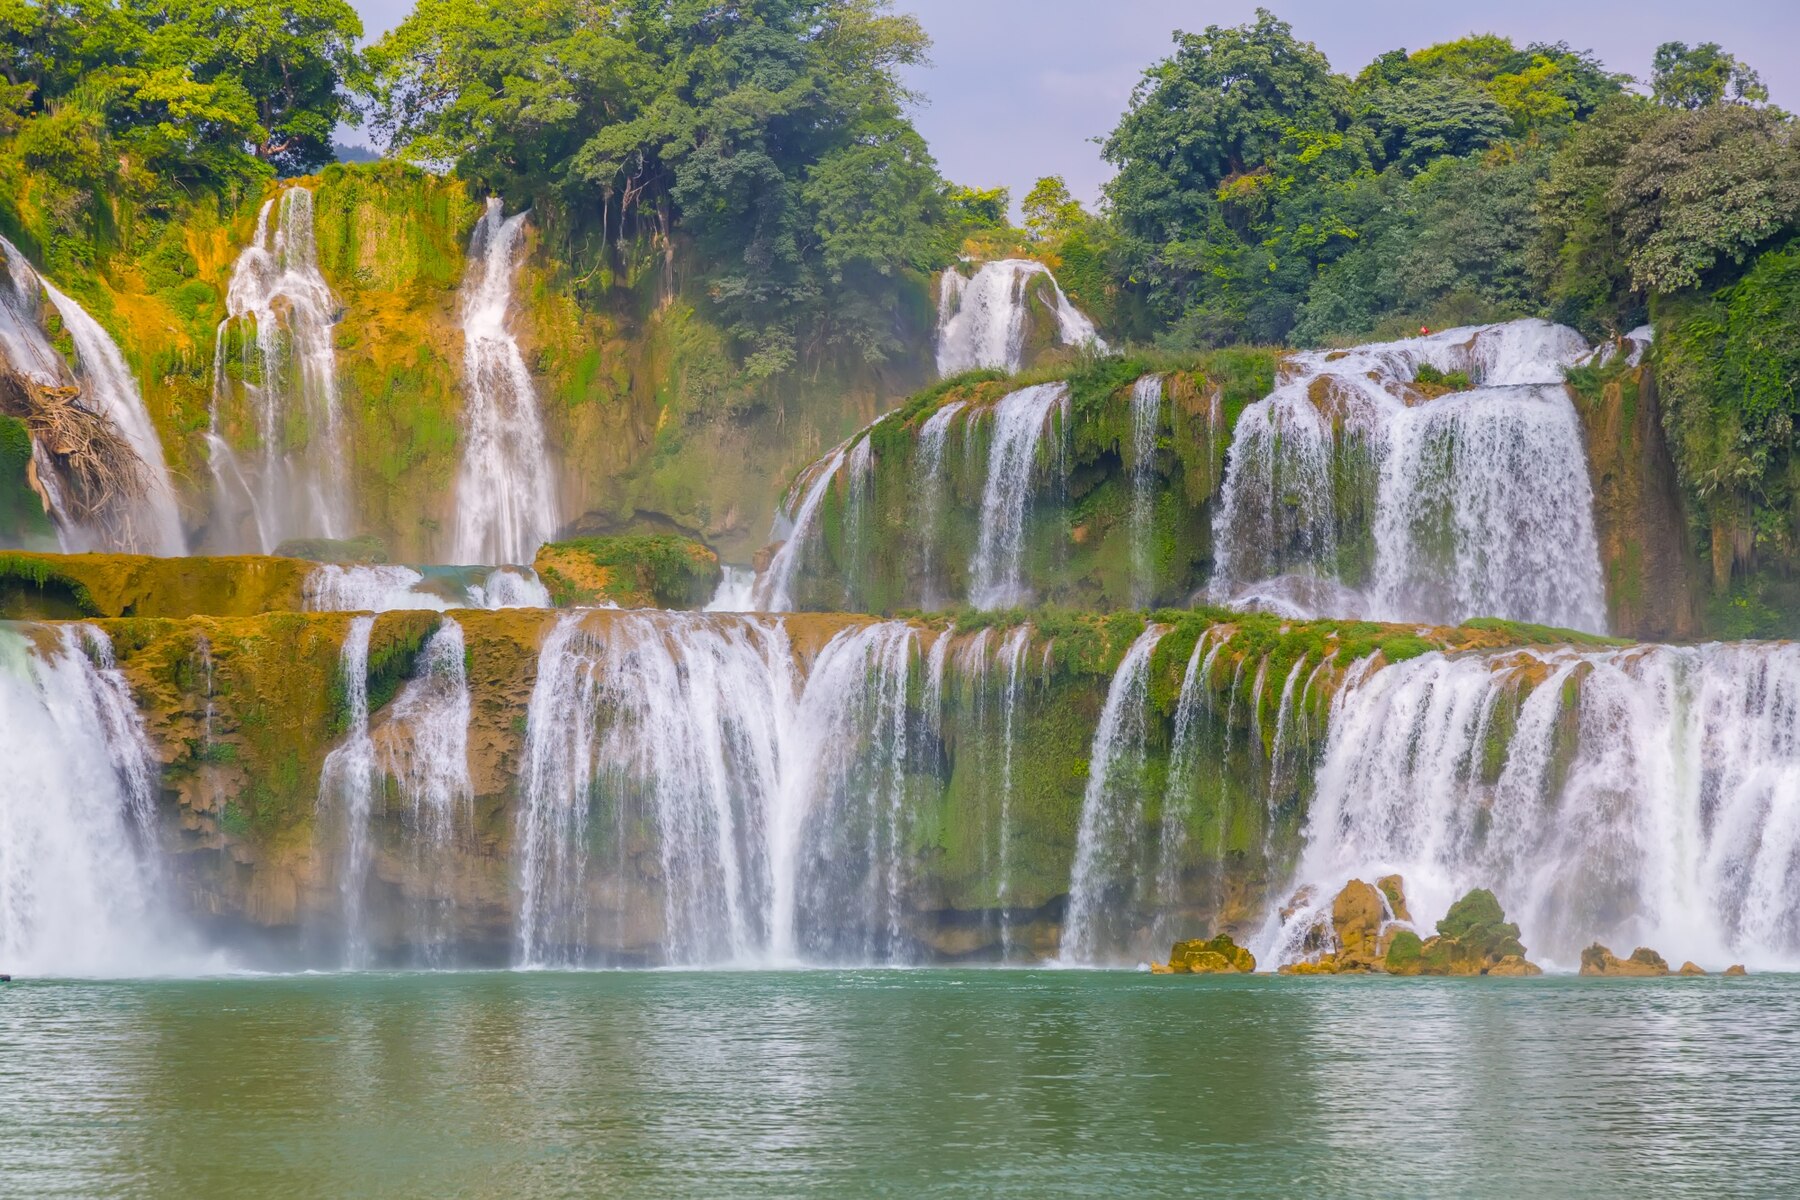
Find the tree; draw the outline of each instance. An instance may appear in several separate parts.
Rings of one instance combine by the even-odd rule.
[[[1058,242],[1066,237],[1089,219],[1079,202],[1074,199],[1062,177],[1053,175],[1040,178],[1026,196],[1022,204],[1026,230],[1034,241],[1043,244]]]
[[[1757,72],[1727,52],[1717,43],[1708,42],[1691,48],[1680,40],[1662,43],[1655,51],[1652,68],[1652,90],[1656,102],[1668,107],[1693,110],[1727,102],[1742,104],[1758,104],[1768,101],[1768,92]]]

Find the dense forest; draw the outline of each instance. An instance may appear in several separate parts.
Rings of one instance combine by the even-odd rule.
[[[1535,314],[1604,337],[1654,320],[1663,417],[1681,480],[1717,565],[1793,558],[1800,485],[1793,421],[1800,408],[1800,151],[1793,117],[1772,106],[1757,73],[1717,44],[1665,43],[1636,79],[1563,42],[1520,45],[1490,34],[1386,55],[1347,75],[1269,11],[1243,26],[1175,34],[1173,54],[1147,69],[1103,148],[1117,172],[1091,214],[1053,176],[1016,198],[946,181],[909,117],[903,70],[927,58],[925,31],[880,0],[549,0],[535,5],[425,0],[393,31],[370,44],[345,0],[0,0],[0,228],[53,276],[71,280],[116,258],[196,320],[208,301],[179,228],[240,213],[275,178],[314,172],[334,159],[333,131],[360,121],[387,155],[529,208],[568,294],[594,310],[628,299],[644,311],[678,296],[718,331],[724,353],[707,394],[727,406],[833,371],[869,369],[903,353],[929,310],[931,274],[964,256],[1030,255],[1046,262],[1113,340],[1184,352],[1231,344],[1335,345],[1409,330]]]

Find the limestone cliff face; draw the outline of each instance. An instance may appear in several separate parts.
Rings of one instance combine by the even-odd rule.
[[[1606,579],[1610,629],[1619,636],[1647,640],[1688,640],[1703,634],[1703,578],[1663,427],[1653,372],[1647,365],[1620,370],[1570,390],[1583,424],[1595,495],[1596,522]]]

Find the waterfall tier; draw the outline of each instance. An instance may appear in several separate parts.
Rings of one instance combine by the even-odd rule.
[[[998,369],[1014,374],[1026,364],[1037,340],[1052,341],[1065,347],[1107,350],[1090,319],[1071,304],[1047,266],[1031,260],[1013,259],[982,263],[970,277],[953,268],[940,275],[936,362],[940,378],[977,368]],[[1046,326],[1034,337],[1034,324]]]

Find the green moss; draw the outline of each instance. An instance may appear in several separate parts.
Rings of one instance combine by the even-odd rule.
[[[670,536],[638,535],[631,536],[578,538],[543,546],[533,564],[558,606],[589,605],[608,601],[626,607],[694,608],[703,605],[716,589],[721,571],[717,556],[703,545],[691,539]]]

